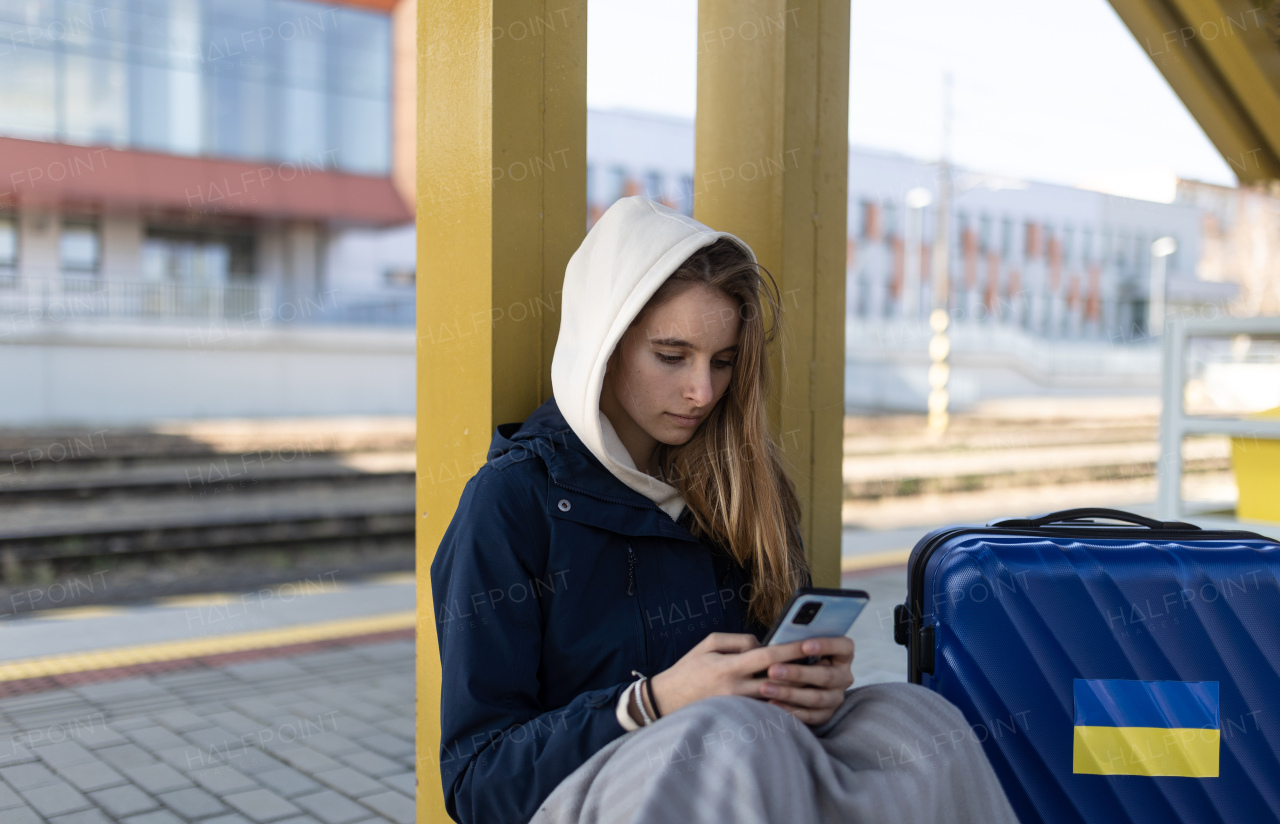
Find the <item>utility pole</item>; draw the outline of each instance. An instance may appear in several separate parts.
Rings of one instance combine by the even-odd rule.
[[[1148,335],[1155,336],[1162,334],[1166,299],[1166,274],[1167,258],[1176,251],[1177,243],[1173,237],[1164,236],[1151,243],[1151,267],[1148,306]]]
[[[947,332],[949,321],[949,227],[953,193],[950,157],[950,145],[952,117],[952,75],[949,71],[943,77],[943,112],[941,157],[938,166],[938,199],[932,260],[932,296],[933,308],[929,320],[933,334],[929,346],[931,365],[929,369],[928,431],[936,437],[941,437],[946,432],[949,422],[949,368],[950,341]]]
[[[902,314],[910,329],[919,320],[921,307],[922,277],[922,267],[921,256],[923,237],[924,211],[930,204],[933,197],[927,188],[918,187],[907,191],[905,198],[906,212],[904,224],[904,272],[902,298]]]

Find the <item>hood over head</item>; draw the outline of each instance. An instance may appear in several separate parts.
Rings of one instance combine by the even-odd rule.
[[[567,423],[587,448],[616,478],[654,502],[675,520],[685,505],[677,489],[638,469],[599,406],[607,361],[624,333],[662,283],[695,251],[727,237],[741,246],[753,262],[756,258],[747,245],[729,233],[715,231],[681,213],[641,196],[619,199],[598,220],[568,263],[563,286],[560,327],[552,364],[552,384],[555,400]]]

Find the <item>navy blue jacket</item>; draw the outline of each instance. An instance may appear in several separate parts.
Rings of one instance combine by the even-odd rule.
[[[430,569],[443,672],[441,770],[448,813],[462,824],[525,824],[558,783],[622,732],[614,708],[634,669],[650,676],[664,670],[711,632],[751,632],[762,638],[766,629],[746,619],[749,576],[722,548],[698,541],[687,529],[688,511],[677,521],[612,475],[574,434],[551,399],[522,424],[503,424],[496,429],[486,463],[467,484]]]

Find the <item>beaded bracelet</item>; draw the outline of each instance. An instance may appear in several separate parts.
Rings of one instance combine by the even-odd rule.
[[[635,681],[629,688],[630,700],[634,702],[638,709],[641,716],[641,726],[648,726],[653,723],[653,719],[649,715],[639,692],[641,681]]]
[[[655,720],[660,719],[662,715],[659,709],[652,691],[652,681],[647,678],[644,681],[645,689],[648,695],[650,704],[654,712]]]
[[[656,719],[650,716],[646,707],[641,690],[645,688],[648,677],[632,669],[632,675],[637,676],[638,680],[634,682],[628,689],[638,706],[643,722],[643,726],[650,726]]]

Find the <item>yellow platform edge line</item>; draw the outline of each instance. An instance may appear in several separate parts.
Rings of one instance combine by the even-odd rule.
[[[873,553],[861,554],[841,559],[841,573],[892,566],[905,565],[909,559],[911,549],[900,549]]]
[[[22,620],[60,621],[88,619],[112,616],[127,613],[127,608],[115,606],[106,606],[88,605],[77,607],[62,608],[51,610],[43,610],[18,619]]]
[[[262,649],[394,631],[413,628],[416,621],[416,611],[408,610],[365,617],[310,624],[293,627],[222,635],[211,637],[114,648],[95,651],[21,659],[0,664],[0,682],[4,682],[72,673]]]

